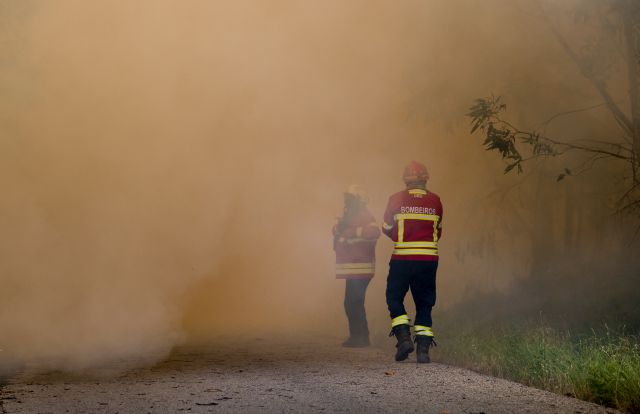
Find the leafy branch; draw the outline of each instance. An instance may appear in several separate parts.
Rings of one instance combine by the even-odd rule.
[[[632,149],[623,143],[611,143],[603,141],[583,141],[591,144],[558,140],[544,135],[536,131],[522,130],[506,120],[503,115],[507,108],[500,98],[493,96],[477,99],[467,115],[471,118],[471,134],[481,130],[485,137],[483,144],[488,151],[497,151],[503,160],[507,162],[504,173],[508,173],[514,170],[521,174],[523,170],[523,163],[536,158],[561,156],[571,151],[580,151],[630,162],[633,157]],[[559,178],[572,173],[566,168],[564,173],[560,174]],[[523,155],[523,148],[529,149],[527,155]]]
[[[524,170],[524,164],[535,159],[562,156],[570,152],[579,152],[590,156],[575,171],[566,167],[557,175],[557,182],[567,177],[580,174],[592,168],[596,162],[607,159],[621,161],[632,167],[635,161],[633,148],[625,142],[610,142],[598,140],[577,140],[569,141],[553,138],[534,130],[523,130],[505,119],[507,107],[500,97],[493,96],[476,99],[467,116],[471,118],[471,134],[481,132],[484,138],[483,144],[486,150],[497,152],[506,164],[504,173],[516,172],[520,175]],[[619,201],[620,210],[628,211],[633,210],[640,214],[640,187],[637,182],[633,182],[629,189],[624,193]]]

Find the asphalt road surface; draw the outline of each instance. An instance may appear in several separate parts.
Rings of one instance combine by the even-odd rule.
[[[615,410],[457,368],[436,363],[417,365],[413,353],[408,361],[397,363],[393,361],[391,348],[346,349],[331,340],[323,339],[321,343],[309,341],[280,341],[255,338],[234,343],[221,340],[206,346],[179,348],[167,359],[151,367],[132,369],[114,366],[112,371],[88,374],[37,373],[28,367],[6,379],[0,389],[0,413],[169,413],[177,412],[200,413],[236,412],[248,413],[287,412],[436,413],[615,413]]]

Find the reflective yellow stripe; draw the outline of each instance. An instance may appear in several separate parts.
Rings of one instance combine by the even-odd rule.
[[[376,266],[374,262],[367,262],[363,263],[344,263],[336,264],[336,268],[341,268],[348,269],[357,268],[372,267]]]
[[[433,237],[434,243],[437,243],[437,228],[440,218],[438,215],[421,214],[413,213],[400,213],[393,216],[395,221],[396,219],[398,226],[398,240],[396,243],[396,247],[426,247],[437,248],[437,244],[430,246],[400,246],[398,245],[404,243],[404,220],[416,220],[433,221],[434,232]],[[406,254],[422,254],[437,255],[437,251],[435,254],[431,253],[403,253]],[[398,253],[394,252],[394,254],[404,254],[402,253]],[[388,224],[383,223],[383,227]],[[405,243],[411,243],[410,241]],[[415,242],[418,243],[422,243],[422,242]],[[426,243],[430,242],[423,242]]]
[[[415,325],[414,328],[416,337],[417,336],[429,336],[433,338],[434,334],[431,327],[424,326],[420,325]]]
[[[411,189],[407,191],[412,195],[417,194],[426,195],[427,193],[427,191],[420,189]]]
[[[394,216],[395,219],[399,221],[400,220],[422,220],[437,221],[441,218],[437,215],[422,214],[414,213],[399,213]]]
[[[392,328],[396,326],[405,324],[409,325],[410,324],[410,320],[408,316],[409,315],[404,314],[406,315],[401,315],[397,317],[392,319],[391,324],[391,326]]]
[[[367,267],[344,268],[340,268],[336,267],[336,274],[338,275],[357,274],[368,274],[375,273],[375,269],[374,265],[371,265]]]
[[[346,239],[346,243],[349,244],[364,242],[366,242],[375,243],[375,239],[356,238],[352,238],[350,239]]]
[[[402,213],[400,214],[396,214],[394,217],[398,224],[398,240],[396,243],[396,249],[406,247],[421,247],[437,249],[437,228],[440,218],[438,215],[421,214],[411,213]],[[426,244],[432,242],[404,242],[404,220],[418,220],[433,221],[433,226],[434,230],[433,237],[434,242],[430,245]],[[403,253],[396,250],[393,254],[410,255],[414,254],[431,255],[437,255],[437,251],[433,252],[419,252]],[[407,243],[419,243],[421,244],[410,245]]]
[[[396,255],[423,255],[438,256],[438,251],[435,249],[394,249],[393,254]]]
[[[437,249],[438,245],[437,242],[398,242],[396,243],[395,244],[395,248],[430,248]]]
[[[433,238],[434,242],[437,242],[438,240],[438,229],[437,224],[438,226],[438,221],[434,221],[433,224]]]
[[[385,222],[384,221],[382,227],[386,230],[391,230],[393,227],[393,225],[390,225]]]
[[[349,275],[366,274],[370,274],[375,273],[375,269],[371,268],[372,269],[336,269],[336,275]]]

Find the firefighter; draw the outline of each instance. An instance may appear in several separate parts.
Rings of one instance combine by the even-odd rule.
[[[382,230],[395,244],[387,280],[386,297],[391,319],[391,332],[389,336],[395,335],[397,339],[395,361],[407,360],[408,355],[415,350],[411,340],[410,321],[403,303],[407,292],[411,290],[416,309],[414,331],[417,348],[417,363],[430,363],[429,352],[430,347],[435,345],[431,313],[436,300],[436,273],[438,265],[438,242],[442,235],[442,222],[443,208],[439,197],[425,187],[430,176],[425,166],[419,162],[413,161],[405,167],[403,177],[407,189],[394,194],[390,197],[384,216]]]
[[[365,295],[367,287],[375,272],[375,246],[380,235],[380,231],[374,217],[367,207],[368,199],[366,191],[359,185],[351,185],[344,194],[344,207],[343,216],[338,219],[338,223],[333,227],[334,247],[336,258],[336,279],[346,279],[344,307],[348,321],[350,337],[341,345],[348,347],[365,347],[370,345],[369,333],[365,309]]]

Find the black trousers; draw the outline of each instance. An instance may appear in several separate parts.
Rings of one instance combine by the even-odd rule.
[[[365,298],[366,290],[370,282],[370,279],[346,279],[346,283],[344,305],[349,324],[349,332],[351,337],[369,337],[369,332],[365,308]]]
[[[432,323],[431,311],[436,301],[436,273],[438,265],[438,261],[412,261],[392,260],[390,263],[390,271],[387,279],[386,298],[391,318],[406,314],[404,303],[404,299],[409,288],[412,294],[416,309],[416,313],[415,324],[431,327]]]

